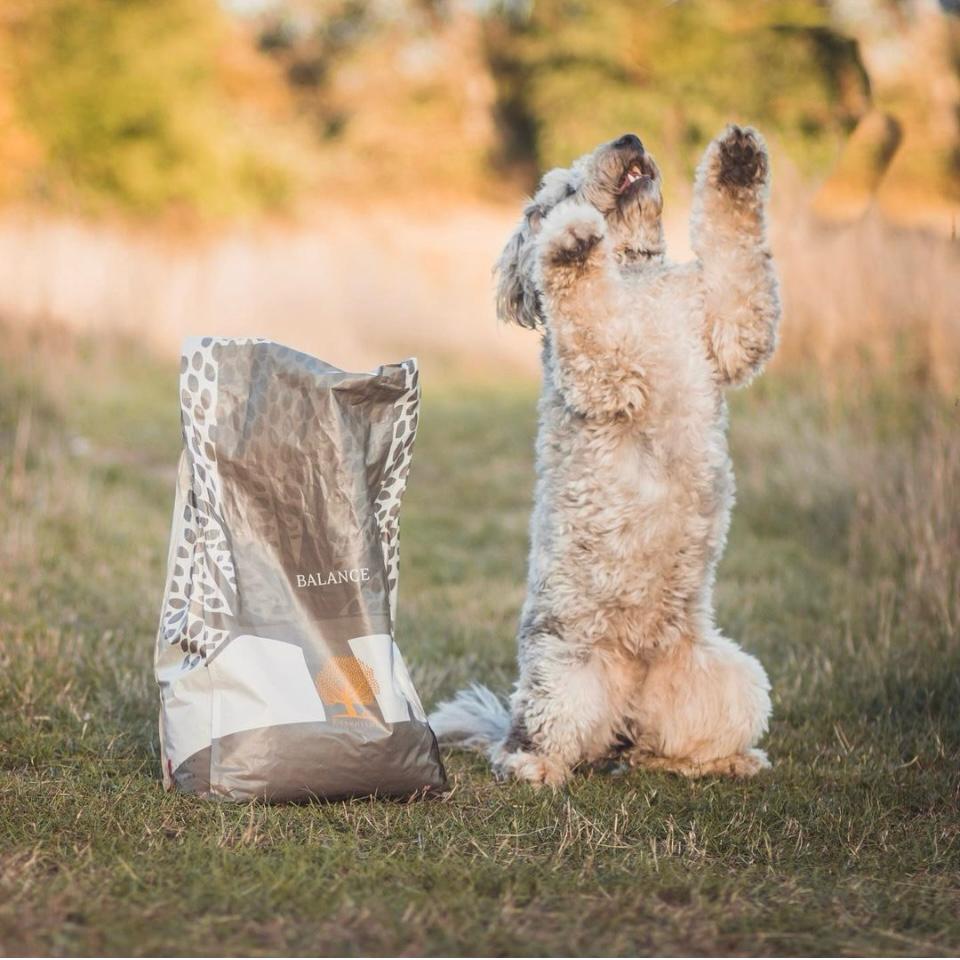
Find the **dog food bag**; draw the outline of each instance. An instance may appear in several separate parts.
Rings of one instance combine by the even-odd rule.
[[[181,361],[180,394],[184,447],[180,460],[165,592],[154,663],[161,694],[160,735],[165,787],[229,800],[293,800],[371,795],[405,796],[446,786],[437,745],[394,638],[398,579],[398,516],[417,426],[419,397],[417,364],[413,359],[365,374],[347,373],[310,356],[268,341],[206,337],[186,340]]]

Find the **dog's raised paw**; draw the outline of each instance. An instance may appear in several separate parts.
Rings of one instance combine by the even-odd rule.
[[[540,241],[544,261],[550,265],[561,266],[585,264],[604,238],[606,231],[606,224],[599,212],[592,207],[571,205],[557,208],[545,221]]]
[[[591,250],[601,241],[602,237],[592,232],[587,224],[580,224],[568,229],[564,235],[561,242],[556,244],[552,252],[551,260],[558,264],[566,264],[581,263],[586,260]]]
[[[766,148],[757,131],[732,124],[718,139],[717,146],[715,175],[718,186],[734,189],[749,188],[764,182],[767,176],[769,164]]]

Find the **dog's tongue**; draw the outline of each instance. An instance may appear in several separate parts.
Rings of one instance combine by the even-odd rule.
[[[637,165],[632,165],[625,173],[620,183],[619,188],[620,192],[624,190],[630,185],[640,179],[643,175],[640,169]]]

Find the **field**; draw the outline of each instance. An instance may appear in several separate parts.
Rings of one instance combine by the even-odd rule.
[[[952,954],[960,950],[960,415],[956,398],[919,385],[893,365],[824,390],[816,376],[779,368],[733,399],[731,437],[740,495],[717,589],[720,623],[766,664],[774,686],[775,717],[766,744],[775,767],[752,782],[688,781],[646,772],[584,773],[560,793],[495,782],[475,757],[446,755],[453,789],[447,799],[409,804],[368,800],[289,807],[229,806],[163,793],[159,781],[152,647],[161,594],[178,434],[174,360],[153,359],[123,340],[91,340],[50,329],[28,333],[4,329],[0,358],[0,954],[844,954]],[[473,678],[506,692],[513,675],[513,630],[523,590],[536,384],[525,380],[457,382],[427,367],[422,427],[403,516],[400,641],[427,705]]]

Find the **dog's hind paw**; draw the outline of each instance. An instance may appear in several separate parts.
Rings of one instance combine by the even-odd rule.
[[[749,778],[772,766],[765,752],[757,748],[753,748],[740,753],[709,760],[663,757],[641,752],[629,754],[628,759],[631,766],[676,773],[691,778],[710,776],[724,776],[738,778]]]
[[[499,779],[514,779],[526,782],[537,788],[545,785],[554,788],[562,786],[570,776],[570,768],[558,760],[525,751],[504,752],[494,759],[494,771]]]

